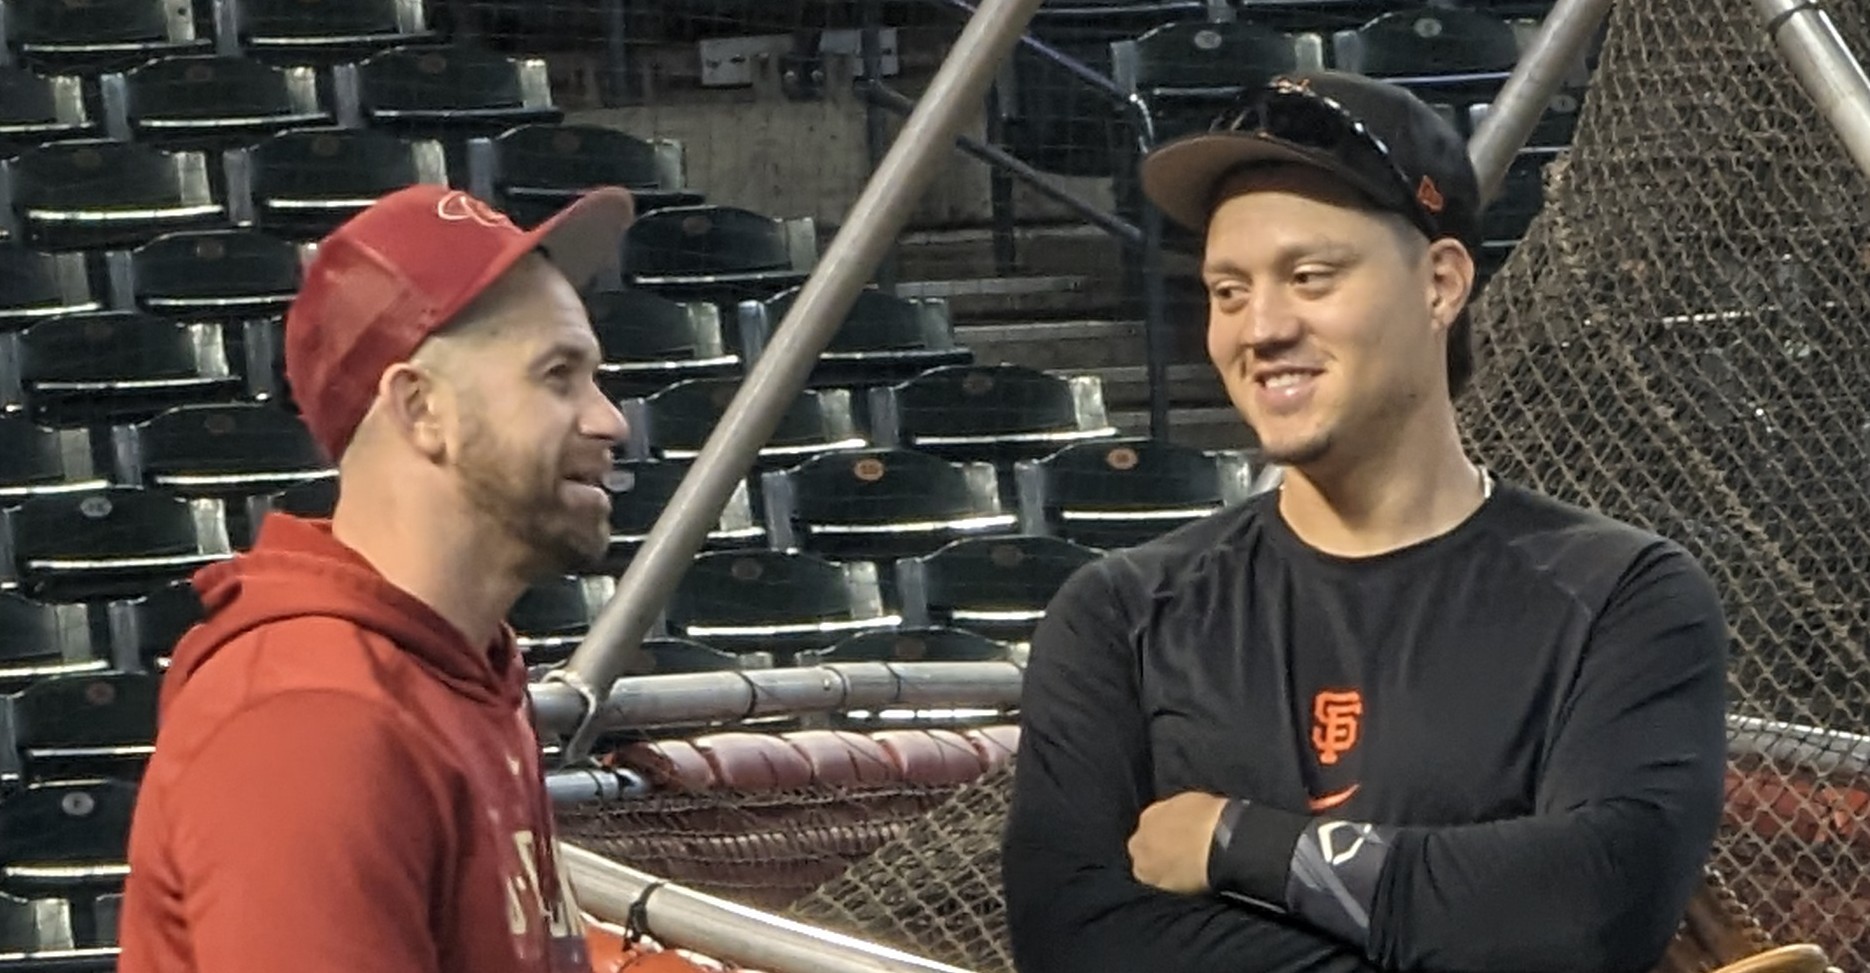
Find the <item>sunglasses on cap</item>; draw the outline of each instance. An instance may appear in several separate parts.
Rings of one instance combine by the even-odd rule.
[[[1415,180],[1396,163],[1389,145],[1343,104],[1303,82],[1279,77],[1266,86],[1242,95],[1242,101],[1217,117],[1209,131],[1248,134],[1269,138],[1324,157],[1341,173],[1376,195],[1378,203],[1398,209],[1432,240],[1449,234],[1439,217],[1446,203],[1430,177]]]

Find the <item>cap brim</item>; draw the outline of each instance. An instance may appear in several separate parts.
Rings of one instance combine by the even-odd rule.
[[[1356,172],[1327,154],[1263,135],[1228,132],[1190,135],[1162,145],[1147,156],[1139,167],[1142,192],[1169,219],[1197,233],[1205,231],[1221,178],[1241,166],[1258,163],[1292,163],[1320,168],[1333,174],[1374,198],[1380,197],[1381,188],[1368,185]]]
[[[613,186],[590,190],[527,234],[532,246],[544,251],[548,258],[580,292],[600,278],[615,278],[621,270],[623,235],[634,221],[635,207],[632,194],[626,189]]]

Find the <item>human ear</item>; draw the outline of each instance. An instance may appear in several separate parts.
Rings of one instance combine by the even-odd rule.
[[[443,384],[427,369],[410,361],[388,367],[380,378],[378,389],[379,410],[390,430],[426,458],[437,461],[446,453],[448,404]]]
[[[1427,253],[1428,274],[1427,283],[1433,322],[1436,329],[1444,332],[1451,327],[1468,303],[1476,277],[1476,269],[1473,259],[1466,246],[1451,238],[1443,238],[1430,243]]]

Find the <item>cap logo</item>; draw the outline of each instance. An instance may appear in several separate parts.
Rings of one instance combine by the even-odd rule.
[[[513,228],[509,219],[482,201],[462,191],[452,191],[437,201],[436,214],[442,220],[452,222],[464,222],[469,221],[491,228]]]
[[[1419,182],[1416,193],[1417,200],[1425,210],[1432,214],[1441,214],[1445,207],[1445,198],[1431,177],[1424,175]]]

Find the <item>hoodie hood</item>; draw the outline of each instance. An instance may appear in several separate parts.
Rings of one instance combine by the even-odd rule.
[[[526,676],[511,629],[503,624],[493,646],[472,647],[455,627],[425,603],[389,582],[362,556],[333,537],[329,522],[273,513],[268,515],[251,551],[198,571],[191,580],[203,603],[204,617],[176,646],[163,688],[164,701],[173,698],[194,674],[232,640],[260,626],[302,617],[328,617],[344,620],[383,637],[424,665],[451,691],[480,702],[517,706],[526,694]]]

